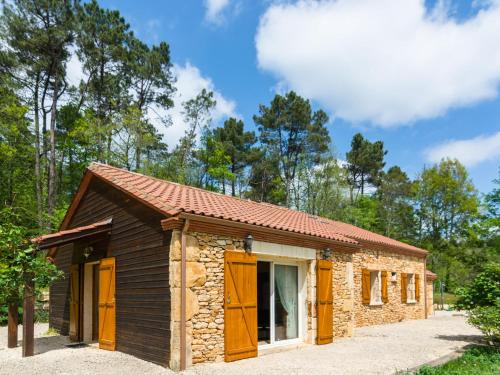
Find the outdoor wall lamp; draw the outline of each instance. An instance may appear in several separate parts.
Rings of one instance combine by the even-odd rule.
[[[249,234],[245,237],[244,242],[244,250],[249,254],[251,254],[252,250],[253,236],[250,234]]]
[[[330,248],[325,248],[327,249],[322,250],[321,256],[323,260],[327,260],[331,258],[332,252]]]
[[[89,246],[85,247],[83,251],[83,255],[85,258],[86,259],[90,256],[93,251],[94,250],[92,246]]]

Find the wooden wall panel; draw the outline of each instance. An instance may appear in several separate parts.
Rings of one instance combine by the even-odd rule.
[[[60,247],[58,250],[58,254],[53,263],[62,271],[64,272],[64,277],[56,282],[50,287],[49,300],[49,326],[59,331],[63,335],[69,335],[69,313],[70,307],[69,303],[70,291],[70,267],[72,262],[73,252],[73,244],[69,244]]]
[[[116,350],[130,354],[146,360],[167,366],[170,355],[170,299],[169,276],[169,255],[170,233],[162,230],[160,222],[164,217],[99,180],[93,178],[87,192],[82,199],[70,223],[69,228],[85,225],[113,216],[113,224],[111,234],[107,242],[97,244],[106,247],[107,256],[116,257]],[[56,257],[56,263],[63,254],[60,248]],[[57,308],[63,304],[60,300]]]

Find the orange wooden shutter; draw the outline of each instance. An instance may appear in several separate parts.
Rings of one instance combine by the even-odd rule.
[[[317,260],[317,267],[316,275],[317,279],[316,290],[317,298],[317,335],[316,342],[318,345],[331,343],[333,340],[333,304],[332,281],[332,262],[327,260]]]
[[[257,261],[256,256],[241,252],[225,251],[224,283],[225,287],[224,320],[225,361],[228,362],[257,356],[257,274]]]
[[[419,301],[420,299],[420,279],[419,274],[415,274],[415,297],[416,301]]]
[[[76,265],[71,265],[70,270],[70,315],[69,334],[70,340],[75,341],[79,341],[79,315],[80,307],[79,296],[80,292],[79,283],[79,271],[80,267],[77,263]]]
[[[382,291],[381,289],[382,301],[383,303],[387,303],[389,299],[388,296],[388,275],[387,271],[381,271],[381,277]]]
[[[100,261],[99,272],[99,344],[99,348],[102,349],[114,351],[116,346],[116,313],[115,290],[115,258],[105,258]]]
[[[370,292],[371,282],[371,278],[370,271],[367,269],[363,269],[362,272],[362,303],[365,304],[370,304],[370,299],[371,297]]]
[[[401,273],[401,297],[402,303],[406,303],[407,301],[407,274],[405,273]]]

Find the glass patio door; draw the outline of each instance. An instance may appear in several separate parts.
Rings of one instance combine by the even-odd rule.
[[[275,288],[274,293],[274,340],[279,341],[298,338],[298,267],[293,265],[288,265],[274,264],[274,284]]]
[[[282,341],[296,339],[299,337],[299,267],[296,265],[282,264],[266,261],[258,262],[258,332],[258,336],[260,345],[271,344]]]

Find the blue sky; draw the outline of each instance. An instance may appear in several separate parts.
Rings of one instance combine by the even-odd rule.
[[[498,96],[500,77],[500,11],[497,1],[428,1],[410,0],[404,2],[384,0],[372,1],[305,2],[258,0],[162,1],[102,0],[102,6],[119,10],[139,37],[150,44],[165,40],[170,44],[172,60],[178,73],[182,99],[186,99],[202,86],[216,91],[220,105],[214,116],[215,122],[222,122],[227,115],[239,115],[250,130],[254,128],[252,118],[261,103],[268,104],[276,92],[292,89],[311,99],[314,107],[325,109],[332,119],[328,126],[339,158],[344,158],[353,135],[360,130],[369,140],[383,140],[388,151],[387,166],[398,164],[413,178],[423,168],[443,156],[457,157],[467,165],[476,187],[483,192],[491,191],[500,166],[500,100]],[[165,130],[167,144],[173,142],[183,131],[182,125]],[[180,121],[179,113],[172,119]]]

